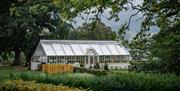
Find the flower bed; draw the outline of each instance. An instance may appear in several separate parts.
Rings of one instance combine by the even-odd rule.
[[[67,86],[63,86],[59,85],[55,86],[57,85],[47,84],[39,83],[35,83],[35,81],[31,81],[15,80],[5,80],[7,81],[2,81],[4,82],[0,83],[0,91],[82,91],[79,89],[75,88],[71,88]]]

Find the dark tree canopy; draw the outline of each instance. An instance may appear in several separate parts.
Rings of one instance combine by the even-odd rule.
[[[84,23],[82,27],[78,27],[78,28],[73,30],[69,32],[68,39],[87,40],[116,40],[116,32],[113,32],[110,27],[107,26],[99,20],[94,24],[94,22],[90,23]]]
[[[55,35],[57,32],[61,32],[64,34],[62,37],[62,33],[58,38],[65,38],[65,32],[68,32],[69,26],[69,25],[60,19],[57,13],[57,7],[55,7],[52,0],[36,0],[32,1],[28,0],[13,0],[10,2],[6,0],[2,0],[4,1],[0,1],[0,13],[0,24],[1,22],[0,29],[0,43],[0,47],[2,50],[0,51],[0,55],[2,55],[2,57],[7,57],[7,52],[14,51],[15,53],[15,59],[14,63],[15,65],[20,64],[19,60],[21,51],[22,53],[23,51],[27,59],[27,61],[30,61],[32,55],[40,39],[44,38],[48,38],[46,36],[49,34],[45,31],[46,29],[49,33],[56,32]],[[67,27],[62,30],[59,28],[62,28]],[[3,5],[7,4],[7,6]]]

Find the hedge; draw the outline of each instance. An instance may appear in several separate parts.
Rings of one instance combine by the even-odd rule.
[[[92,69],[81,67],[74,67],[74,72],[87,73],[88,73],[100,76],[102,75],[106,75],[108,72],[106,70],[96,69]]]

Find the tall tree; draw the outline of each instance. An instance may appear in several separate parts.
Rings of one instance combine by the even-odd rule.
[[[84,23],[83,26],[69,32],[69,39],[76,39],[91,40],[116,40],[116,32],[113,32],[110,27],[107,26],[99,20],[98,20],[95,25],[94,27],[94,22],[87,24],[89,23]]]
[[[141,25],[141,32],[146,31],[150,31],[150,27],[152,26],[156,26],[160,29],[159,33],[156,34],[152,36],[150,40],[153,40],[151,41],[152,42],[147,41],[141,44],[144,45],[144,46],[141,46],[142,49],[139,50],[143,51],[144,47],[148,50],[149,53],[148,58],[149,61],[157,61],[159,68],[160,72],[164,73],[168,73],[167,72],[179,74],[179,67],[180,69],[179,63],[180,65],[179,56],[180,50],[178,50],[179,45],[180,47],[179,41],[180,43],[179,34],[179,27],[178,27],[180,24],[180,4],[179,0],[144,0],[144,3],[143,1],[142,5],[135,6],[133,3],[134,0],[129,1],[130,5],[131,3],[132,9],[138,10],[137,11],[136,15],[137,14],[140,12],[144,13],[143,14],[144,20]],[[143,41],[144,40],[143,35],[140,40],[141,41]],[[135,43],[138,42],[134,40],[131,42]],[[145,45],[151,43],[150,46],[150,47]],[[137,47],[132,50],[134,50],[138,49]],[[127,26],[128,28],[128,23]],[[148,34],[147,37],[149,36]]]
[[[35,1],[23,0],[15,0],[11,2],[7,1],[4,1],[4,2],[8,3],[9,6],[6,8],[9,8],[5,11],[2,10],[3,13],[8,14],[7,16],[1,16],[1,21],[3,25],[1,25],[1,44],[3,44],[2,49],[5,51],[14,51],[15,53],[15,57],[14,64],[16,65],[20,64],[19,57],[20,59],[20,53],[25,49],[28,47],[30,51],[28,54],[26,52],[24,53],[28,55],[24,55],[29,58],[29,53],[31,56],[33,52],[31,51],[32,49],[31,48],[35,49],[33,45],[32,47],[33,44],[36,44],[37,46],[37,41],[39,41],[42,33],[45,28],[51,30],[55,29],[56,25],[55,24],[55,20],[51,18],[54,6],[51,3],[53,2],[50,0],[44,0],[38,1],[40,0]],[[31,46],[27,46],[27,44],[32,44],[32,45]],[[3,3],[4,5],[3,0],[1,3]],[[3,42],[6,41],[7,41],[7,43]],[[4,9],[4,8],[5,7],[1,8]],[[3,53],[5,52],[0,52]]]
[[[33,8],[33,12],[39,12],[37,13],[32,13],[35,17],[33,18],[40,21],[34,21],[39,23],[33,26],[29,29],[28,27],[28,30],[32,29],[26,35],[26,39],[24,44],[23,51],[26,57],[27,62],[28,64],[31,60],[31,56],[32,57],[38,43],[39,43],[40,39],[67,39],[68,33],[69,31],[72,27],[72,25],[67,23],[61,19],[61,18],[57,12],[57,8],[52,5],[46,4],[48,5],[37,7],[38,8]],[[47,10],[39,10],[40,7],[42,7],[46,9]]]
[[[153,36],[153,39],[154,41],[152,45],[153,49],[151,51],[151,58],[157,58],[158,58],[158,62],[159,60],[161,64],[160,65],[161,69],[159,70],[164,73],[175,73],[179,75],[180,75],[180,54],[179,56],[180,52],[180,27],[179,29],[180,24],[175,25],[177,26],[170,27],[162,31],[161,31],[157,34]],[[152,60],[154,59],[150,59]]]

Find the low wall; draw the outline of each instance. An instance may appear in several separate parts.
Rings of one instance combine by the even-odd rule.
[[[41,66],[41,63],[39,62],[31,62],[31,70],[38,70],[40,68],[38,68],[40,64]]]
[[[129,63],[108,63],[108,68],[111,69],[128,69],[128,66],[131,64]]]
[[[108,68],[111,69],[128,69],[128,65],[129,67],[130,63],[106,63],[108,64]],[[100,67],[100,69],[104,69],[104,67],[105,63],[99,63]],[[85,68],[89,68],[91,66],[89,64],[85,64]],[[94,67],[94,64],[92,64],[92,67]]]

